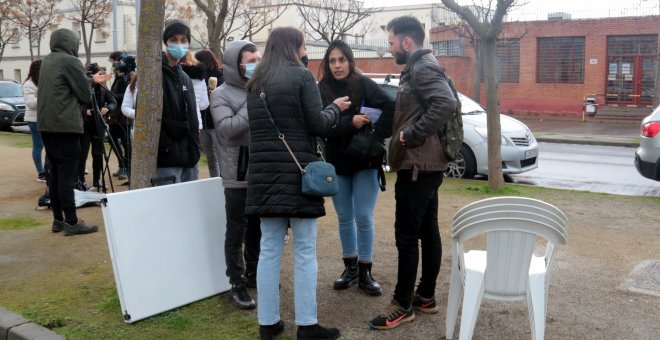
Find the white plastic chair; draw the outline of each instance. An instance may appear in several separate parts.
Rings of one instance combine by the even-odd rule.
[[[511,301],[527,299],[532,339],[544,339],[546,306],[548,282],[552,263],[558,244],[566,244],[567,232],[567,218],[558,208],[539,200],[520,197],[497,197],[477,201],[462,208],[456,213],[452,226],[452,265],[446,322],[446,338],[450,340],[453,336],[461,293],[464,289],[459,339],[471,339],[476,322],[482,298]],[[487,250],[472,250],[464,253],[464,242],[487,232]],[[534,256],[533,251],[537,235],[547,240],[546,250],[543,256]]]

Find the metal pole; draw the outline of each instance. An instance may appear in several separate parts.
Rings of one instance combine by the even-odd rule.
[[[117,0],[112,0],[113,23],[113,51],[117,51],[118,49],[118,32],[117,15],[118,17],[117,8]]]
[[[140,16],[141,0],[136,0],[136,28],[137,26],[139,31],[139,22]]]

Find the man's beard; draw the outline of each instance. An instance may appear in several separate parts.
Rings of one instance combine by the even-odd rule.
[[[402,49],[398,52],[394,53],[395,63],[401,65],[406,64],[409,58],[409,54],[406,50]]]

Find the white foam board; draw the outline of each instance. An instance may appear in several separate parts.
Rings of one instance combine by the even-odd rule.
[[[125,322],[131,323],[229,290],[230,286],[225,274],[224,237],[226,227],[224,191],[220,177],[196,181],[108,194],[102,208],[110,254],[121,307]]]

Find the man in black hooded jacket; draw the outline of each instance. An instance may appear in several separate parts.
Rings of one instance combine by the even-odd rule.
[[[174,176],[176,182],[184,182],[198,179],[199,171],[197,165],[200,155],[200,148],[195,94],[191,79],[184,73],[179,63],[180,59],[188,53],[188,46],[190,39],[190,29],[184,22],[174,19],[166,22],[162,40],[167,46],[167,51],[163,53],[162,63],[163,83],[163,109],[157,161],[157,177]]]

